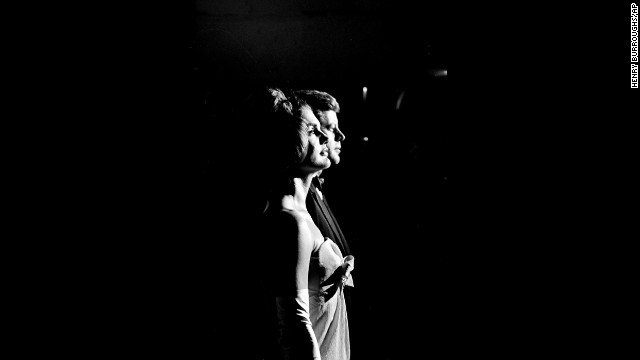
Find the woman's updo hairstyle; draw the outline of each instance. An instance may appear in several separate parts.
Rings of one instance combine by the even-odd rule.
[[[277,184],[292,185],[292,175],[291,168],[301,163],[306,155],[306,127],[302,115],[302,110],[309,105],[290,92],[286,92],[278,88],[265,88],[253,94],[249,100],[247,119],[251,121],[247,126],[255,125],[252,132],[252,142],[255,149],[252,156],[259,157],[260,172],[271,187]]]

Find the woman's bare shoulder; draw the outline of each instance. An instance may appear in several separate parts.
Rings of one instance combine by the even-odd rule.
[[[285,234],[308,237],[310,236],[310,231],[308,221],[304,214],[298,211],[285,209],[274,211],[269,215],[269,221],[279,232],[283,232]]]

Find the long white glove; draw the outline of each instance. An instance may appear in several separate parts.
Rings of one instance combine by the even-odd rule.
[[[318,343],[312,328],[309,313],[309,296],[308,289],[296,290],[295,296],[280,296],[276,297],[277,312],[280,332],[279,337],[280,346],[285,360],[293,360],[304,359],[321,360]]]

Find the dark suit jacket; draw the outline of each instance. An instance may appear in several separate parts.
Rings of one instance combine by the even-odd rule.
[[[307,209],[317,227],[318,227],[323,236],[332,239],[339,247],[343,256],[351,255],[351,252],[344,236],[329,206],[323,192],[323,196],[321,199],[317,190],[316,185],[312,183],[306,201]],[[317,177],[314,181],[316,182]]]

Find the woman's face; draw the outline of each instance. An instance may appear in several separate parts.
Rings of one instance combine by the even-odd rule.
[[[321,130],[321,126],[319,120],[315,116],[309,107],[304,107],[301,112],[301,116],[303,121],[303,128],[305,131],[307,141],[302,140],[306,147],[305,152],[304,159],[300,166],[303,169],[307,169],[314,172],[328,168],[331,164],[327,145],[328,138],[326,134]]]

